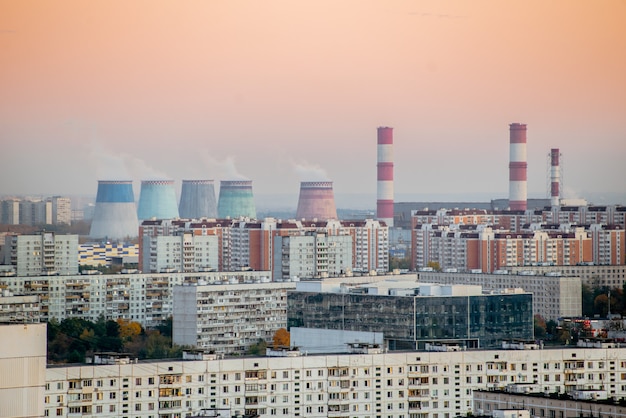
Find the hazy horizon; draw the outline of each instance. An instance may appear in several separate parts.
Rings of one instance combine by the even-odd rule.
[[[597,3],[557,1],[465,2],[344,0],[340,2],[271,0],[260,2],[233,0],[173,2],[134,2],[61,0],[53,2],[23,1],[0,2],[0,90],[0,139],[0,194],[95,195],[98,180],[133,179],[137,199],[140,180],[158,178],[181,179],[251,179],[256,196],[287,193],[297,199],[300,181],[332,179],[336,196],[376,193],[376,126],[394,127],[395,196],[478,195],[508,196],[509,124],[517,121],[528,125],[528,196],[545,196],[548,182],[548,155],[551,147],[562,150],[563,197],[624,194],[623,176],[626,153],[626,53],[626,2],[616,0]]]

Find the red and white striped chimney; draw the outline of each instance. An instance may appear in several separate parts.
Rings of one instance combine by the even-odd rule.
[[[551,175],[551,207],[558,207],[560,204],[560,150],[557,148],[553,148],[550,153],[551,169],[550,171]]]
[[[389,226],[393,226],[394,204],[393,169],[393,128],[389,127],[377,127],[377,218],[385,222]]]
[[[526,146],[527,142],[526,133],[527,131],[526,124],[512,123],[510,126],[510,153],[509,176],[509,206],[511,210],[527,210],[527,151]]]

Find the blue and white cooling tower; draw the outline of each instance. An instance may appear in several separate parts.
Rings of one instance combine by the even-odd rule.
[[[221,181],[218,204],[218,214],[219,218],[234,218],[243,217],[256,218],[256,210],[252,190],[252,181],[247,180],[239,181]]]
[[[138,220],[132,184],[132,181],[105,181],[98,181],[98,187],[95,207],[89,236],[93,238],[105,238],[115,240],[120,240],[138,236]]]
[[[212,218],[217,218],[217,209],[214,185],[213,180],[182,180],[181,194],[179,206],[179,213],[181,218],[189,219]]]
[[[174,219],[179,217],[176,195],[173,180],[144,180],[141,184],[140,196],[138,205],[137,216],[140,221],[153,218],[160,219]]]

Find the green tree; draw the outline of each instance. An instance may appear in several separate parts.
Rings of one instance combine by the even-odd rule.
[[[259,339],[257,343],[252,345],[249,349],[248,348],[247,354],[254,355],[265,355],[266,350],[267,346],[267,342],[263,339]]]
[[[433,269],[434,271],[441,272],[442,270],[441,266],[440,266],[439,262],[435,261],[430,261],[427,263],[427,267],[429,267]]]

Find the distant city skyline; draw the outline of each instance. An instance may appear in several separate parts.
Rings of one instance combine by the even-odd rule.
[[[625,2],[588,3],[524,1],[498,2],[330,1],[303,2],[269,1],[259,3],[236,1],[169,3],[136,3],[61,1],[46,4],[27,0],[0,4],[0,90],[0,195],[95,195],[98,180],[132,179],[137,200],[141,179],[173,178],[179,192],[182,179],[231,180],[245,178],[252,180],[255,196],[286,195],[283,206],[296,206],[300,181],[332,180],[339,208],[350,195],[371,196],[371,208],[376,206],[376,127],[394,127],[395,201],[407,200],[403,196],[427,199],[467,200],[471,197],[508,198],[509,123],[520,122],[528,125],[528,197],[548,197],[550,148],[561,149],[563,196],[605,203],[625,203],[624,164],[626,153],[626,56],[617,51],[626,51]]]

